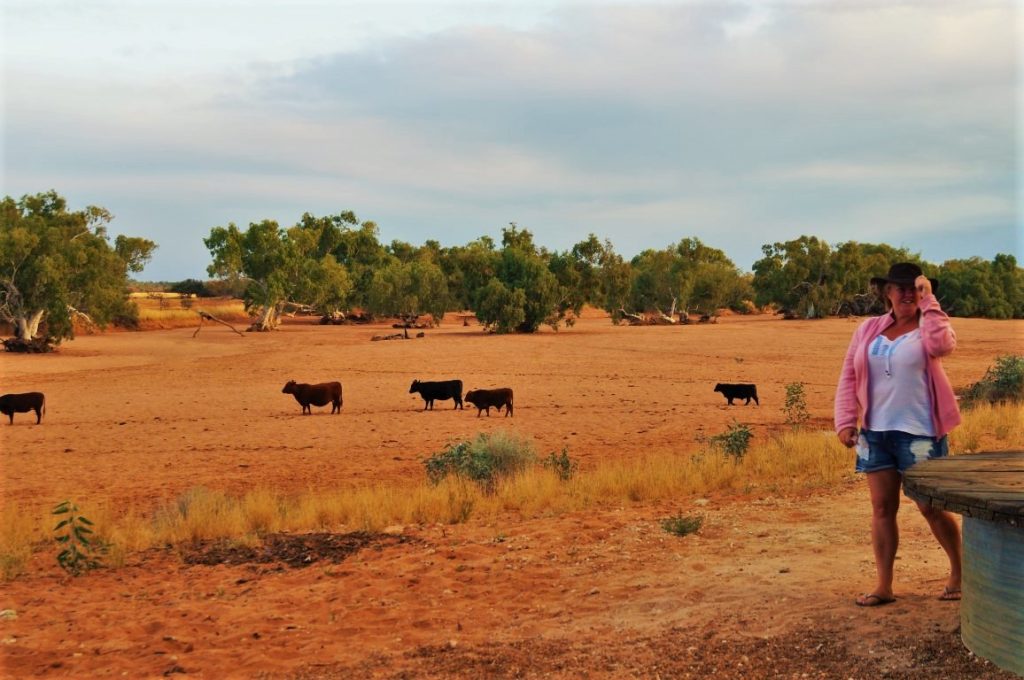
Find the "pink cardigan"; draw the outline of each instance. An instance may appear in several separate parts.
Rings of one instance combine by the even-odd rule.
[[[920,300],[922,343],[926,352],[926,370],[931,394],[932,418],[937,438],[944,436],[961,421],[958,405],[951,385],[942,367],[940,358],[951,353],[956,348],[956,336],[950,324],[948,315],[943,311],[934,295],[927,295]],[[896,321],[891,314],[866,319],[855,331],[844,360],[834,404],[834,422],[836,432],[867,422],[870,409],[867,358],[869,344],[883,331]]]

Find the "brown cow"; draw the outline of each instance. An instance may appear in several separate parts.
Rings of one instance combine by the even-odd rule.
[[[332,414],[340,412],[342,404],[342,386],[340,382],[333,382],[314,384],[297,383],[293,379],[282,388],[282,393],[291,394],[302,407],[302,414],[311,414],[311,405],[323,406],[332,403]]]
[[[482,410],[486,410],[488,417],[490,408],[495,407],[499,412],[503,406],[506,408],[506,417],[513,416],[513,390],[510,388],[499,388],[495,389],[481,389],[468,391],[464,399],[478,408],[478,418]]]
[[[13,425],[13,417],[14,413],[26,413],[34,410],[37,417],[37,424],[41,423],[41,416],[45,411],[45,397],[43,393],[37,392],[28,392],[30,393],[11,394],[7,394],[0,396],[0,413],[9,417],[10,422],[9,424]]]

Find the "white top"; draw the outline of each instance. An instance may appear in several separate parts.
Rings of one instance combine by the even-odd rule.
[[[869,408],[867,428],[874,431],[888,431],[895,430],[921,436],[935,436],[927,374],[925,350],[922,343],[920,329],[915,329],[891,341],[881,334],[871,342],[868,353],[870,410]]]

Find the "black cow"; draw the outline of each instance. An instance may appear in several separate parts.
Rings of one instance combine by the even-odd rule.
[[[745,405],[749,405],[752,398],[758,406],[759,404],[756,388],[756,385],[750,384],[729,384],[717,383],[714,389],[715,392],[720,392],[728,399],[728,405],[733,405],[733,399],[745,399]]]
[[[282,393],[291,394],[302,407],[302,414],[311,414],[311,405],[323,406],[332,403],[332,414],[340,412],[342,404],[342,386],[340,382],[331,382],[316,384],[297,383],[292,379],[282,388]]]
[[[465,400],[478,408],[478,418],[481,411],[486,409],[488,417],[491,406],[500,411],[503,406],[506,408],[506,417],[513,416],[513,390],[509,388],[499,388],[497,389],[479,389],[469,391],[465,396]]]
[[[424,410],[433,409],[433,401],[438,400],[454,399],[455,404],[454,408],[463,409],[462,391],[463,385],[461,380],[433,381],[434,382],[414,380],[409,389],[410,394],[418,392],[425,401]]]
[[[41,423],[41,416],[45,411],[45,397],[43,393],[37,392],[28,392],[30,393],[11,394],[7,394],[0,396],[0,413],[9,417],[9,424],[13,425],[13,417],[14,413],[26,413],[30,411],[35,411],[37,418],[37,424]]]

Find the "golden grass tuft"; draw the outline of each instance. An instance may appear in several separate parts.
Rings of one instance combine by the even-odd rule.
[[[986,450],[1007,450],[1024,448],[1024,428],[1020,427],[1024,419],[1024,404],[1007,404],[995,405],[982,402],[963,413],[963,422],[949,434],[949,445],[951,453],[973,453]]]
[[[0,515],[0,581],[11,580],[24,572],[28,561],[32,553],[32,544],[37,539],[39,519],[31,516],[8,504]]]
[[[600,463],[563,481],[553,469],[536,464],[518,474],[502,478],[490,489],[456,476],[447,476],[434,485],[426,481],[401,485],[375,485],[346,489],[316,490],[289,496],[268,488],[256,488],[239,497],[200,487],[189,490],[148,517],[134,513],[124,515],[103,507],[82,513],[95,522],[98,536],[110,547],[104,563],[115,567],[124,564],[127,555],[152,547],[218,539],[254,545],[263,534],[282,531],[378,531],[395,524],[458,524],[473,518],[484,520],[549,517],[599,507],[616,507],[718,493],[769,494],[784,495],[831,488],[853,478],[853,452],[841,446],[832,432],[786,431],[762,442],[756,440],[740,459],[707,444],[690,451],[656,451],[635,459]],[[1008,450],[1024,447],[1024,431],[1019,426],[1024,409],[1021,405],[983,405],[965,412],[963,424],[951,434],[951,452],[964,453],[985,449]],[[24,572],[41,522],[8,507],[0,518],[0,577],[11,579]]]
[[[144,329],[198,326],[201,321],[197,311],[201,310],[230,323],[241,323],[249,321],[249,317],[241,300],[227,297],[223,298],[201,298],[191,299],[191,308],[182,307],[179,299],[169,299],[161,306],[159,300],[149,299],[137,299],[139,327]]]

